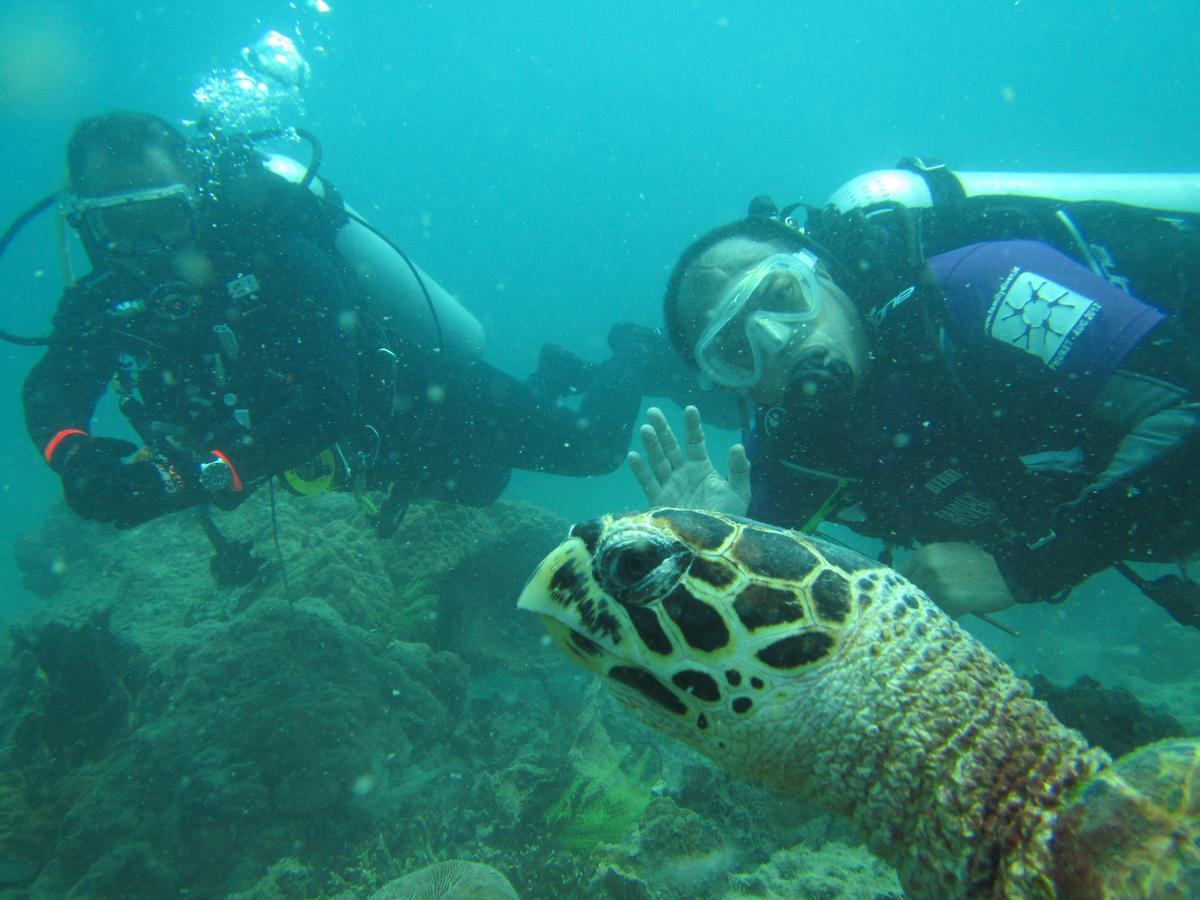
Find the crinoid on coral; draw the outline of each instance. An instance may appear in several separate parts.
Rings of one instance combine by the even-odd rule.
[[[610,755],[592,752],[575,755],[575,776],[561,796],[546,812],[545,819],[552,831],[554,842],[567,849],[589,849],[601,843],[615,843],[621,841],[638,822],[652,797],[652,789],[659,777],[659,767],[652,751],[648,749],[634,760],[631,747],[623,746]]]
[[[506,877],[496,869],[483,863],[461,860],[449,860],[429,865],[390,882],[371,895],[370,900],[518,900],[518,895]]]
[[[433,636],[436,627],[439,607],[439,595],[433,586],[432,579],[424,576],[417,576],[396,586],[394,600],[386,616],[384,624],[391,636],[407,642],[428,643]]]

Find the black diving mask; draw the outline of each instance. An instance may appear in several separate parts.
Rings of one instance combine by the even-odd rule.
[[[193,192],[186,184],[177,184],[147,188],[93,197],[77,197],[72,201],[69,221],[97,246],[110,253],[124,257],[144,256],[176,249],[194,240],[197,232]]]

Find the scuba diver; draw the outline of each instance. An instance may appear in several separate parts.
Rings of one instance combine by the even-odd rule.
[[[779,212],[768,197],[755,198],[746,218],[708,232],[683,251],[668,281],[664,303],[665,328],[675,348],[709,383],[737,396],[746,410],[745,443],[730,450],[728,479],[718,475],[707,455],[698,411],[686,410],[682,447],[660,411],[640,431],[647,455],[630,454],[631,466],[651,504],[700,504],[811,532],[825,519],[884,542],[884,562],[896,546],[916,548],[901,561],[901,570],[952,615],[993,613],[1017,602],[1058,601],[1086,577],[1112,565],[1181,623],[1200,628],[1200,585],[1186,577],[1186,563],[1200,548],[1200,176],[1085,176],[950,172],[942,164],[912,160],[850,181],[821,210],[797,205]],[[1179,563],[1181,573],[1149,580],[1128,562]]]
[[[66,503],[82,517],[130,527],[170,512],[200,505],[232,508],[275,476],[301,494],[331,488],[390,491],[373,513],[381,535],[393,532],[408,501],[420,497],[484,506],[499,497],[514,467],[577,476],[613,471],[624,456],[640,402],[644,357],[635,346],[587,369],[588,388],[577,410],[556,402],[583,364],[567,352],[547,355],[532,388],[482,361],[483,332],[475,318],[341,201],[332,185],[314,176],[320,148],[309,167],[257,150],[256,137],[209,135],[192,142],[160,118],[130,111],[89,118],[78,126],[68,143],[68,219],[85,248],[93,271],[63,291],[44,353],[24,382],[27,430],[48,465],[60,476]],[[110,383],[141,444],[90,433],[94,408]]]

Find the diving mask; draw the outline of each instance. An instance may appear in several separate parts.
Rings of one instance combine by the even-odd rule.
[[[120,256],[141,256],[173,249],[189,242],[196,237],[196,221],[192,190],[182,182],[95,197],[75,198],[71,210],[71,222],[105,250]]]
[[[795,253],[778,253],[768,257],[751,268],[717,303],[715,316],[696,342],[694,354],[702,375],[715,384],[732,389],[752,387],[761,379],[767,361],[791,342],[804,339],[814,326],[822,308],[823,291],[816,273],[817,259],[810,251],[802,250]]]

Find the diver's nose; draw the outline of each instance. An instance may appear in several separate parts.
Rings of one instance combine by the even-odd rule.
[[[757,331],[759,343],[766,352],[773,355],[779,353],[792,339],[795,333],[794,329],[786,323],[776,321],[770,316],[760,314],[753,317],[752,326]]]

